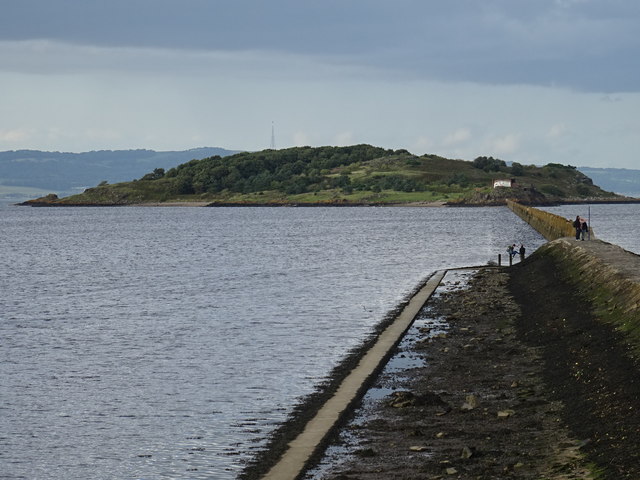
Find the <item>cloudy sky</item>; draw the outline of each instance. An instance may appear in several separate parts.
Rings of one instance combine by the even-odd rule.
[[[80,152],[88,150],[142,148],[177,150],[206,146],[251,150],[269,149],[273,124],[276,147],[366,144],[470,160],[482,154],[527,164],[563,163],[579,166],[640,168],[640,2],[636,0],[82,0],[0,0],[0,150],[33,149]]]

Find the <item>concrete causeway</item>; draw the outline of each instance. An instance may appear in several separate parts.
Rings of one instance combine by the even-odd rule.
[[[571,238],[564,238],[560,240],[575,248],[577,252],[589,253],[596,257],[623,276],[636,283],[640,283],[640,255],[628,251],[617,245],[598,240],[588,240],[582,241]]]
[[[387,360],[393,349],[402,338],[423,306],[438,286],[447,271],[437,271],[410,300],[406,306],[393,322],[381,333],[376,342],[366,353],[355,368],[344,380],[336,392],[320,409],[315,416],[307,424],[302,433],[290,443],[287,450],[281,458],[263,478],[265,480],[294,480],[302,474],[314,453],[322,446],[324,441],[348,410],[365,392],[365,387],[372,376],[376,374]]]

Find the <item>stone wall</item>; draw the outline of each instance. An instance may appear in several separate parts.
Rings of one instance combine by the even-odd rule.
[[[564,237],[572,237],[576,234],[572,223],[563,217],[532,207],[525,206],[511,200],[507,200],[507,206],[517,215],[530,225],[548,240],[552,241]]]

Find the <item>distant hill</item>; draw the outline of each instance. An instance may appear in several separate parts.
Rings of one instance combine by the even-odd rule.
[[[201,159],[217,155],[226,156],[238,152],[214,147],[204,147],[181,151],[158,151],[141,149],[135,150],[105,150],[80,153],[52,152],[34,150],[0,151],[0,197],[33,196],[34,191],[43,191],[63,196],[78,193],[103,181],[114,183],[133,180],[157,168],[169,169],[194,159]]]
[[[478,157],[473,162],[446,158],[435,155],[416,156],[404,149],[394,150],[366,145],[355,145],[343,147],[302,147],[256,152],[244,152],[225,157],[217,156],[190,161],[168,170],[158,167],[134,181],[111,184],[105,182],[82,193],[61,199],[51,196],[26,203],[33,205],[115,205],[186,202],[222,205],[362,205],[454,203],[460,205],[503,205],[507,198],[530,204],[541,204],[558,202],[617,201],[621,198],[594,185],[591,179],[572,166],[550,163],[542,167],[525,166],[515,162],[508,166],[504,161],[490,157]],[[495,179],[506,185],[494,188]]]
[[[593,180],[595,184],[606,190],[620,194],[633,197],[640,198],[640,170],[611,168],[578,167],[578,170],[585,174]]]

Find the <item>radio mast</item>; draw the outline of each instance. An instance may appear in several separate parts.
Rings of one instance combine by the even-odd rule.
[[[276,149],[275,140],[274,123],[272,120],[272,126],[271,139],[271,143],[270,148],[274,150]]]

